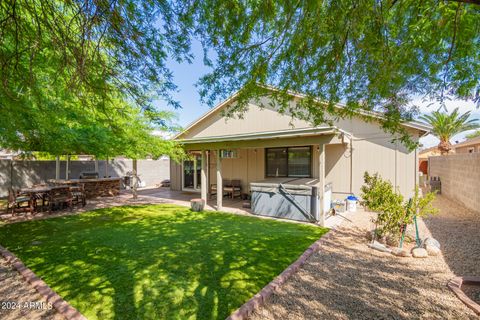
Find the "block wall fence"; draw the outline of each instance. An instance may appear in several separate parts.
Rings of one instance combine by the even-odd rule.
[[[55,179],[55,161],[34,161],[0,160],[0,197],[7,197],[9,188],[25,188],[37,184],[43,183],[50,179]],[[138,160],[137,165],[140,181],[144,181],[147,187],[157,185],[163,180],[170,178],[170,159],[160,159],[158,160]],[[125,160],[112,160],[108,161],[108,175],[112,177],[121,177],[125,176],[127,172],[132,170],[132,160],[129,159]],[[82,172],[95,172],[95,161],[80,161],[72,160],[69,164],[69,179],[77,179]],[[106,170],[106,161],[100,161],[98,167],[100,177],[104,177]],[[60,178],[64,179],[66,175],[66,161],[61,161],[60,166]]]
[[[429,175],[432,177],[440,177],[442,194],[449,198],[462,204],[473,211],[480,213],[480,153],[464,153],[444,156],[429,157]]]

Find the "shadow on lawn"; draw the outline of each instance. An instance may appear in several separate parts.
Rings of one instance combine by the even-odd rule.
[[[89,318],[110,319],[133,319],[186,318],[209,319],[224,318],[257,292],[297,258],[306,248],[326,231],[316,227],[220,213],[194,213],[187,209],[172,205],[152,206],[118,207],[98,210],[82,215],[12,224],[1,228],[0,242],[16,254],[57,292]]]

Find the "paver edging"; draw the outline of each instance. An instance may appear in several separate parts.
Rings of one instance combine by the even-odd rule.
[[[478,315],[480,315],[480,305],[475,302],[467,296],[461,288],[462,284],[471,284],[480,285],[480,277],[466,276],[464,277],[455,277],[450,280],[447,285],[455,294],[461,301],[471,309]]]
[[[21,260],[8,250],[2,246],[0,246],[0,252],[7,262],[13,265],[13,266],[34,289],[49,303],[64,317],[69,320],[86,320],[88,319],[84,316],[76,309],[67,302],[44,282],[42,279],[35,275],[35,273],[25,266]]]
[[[255,310],[264,305],[274,292],[292,276],[303,266],[310,256],[319,251],[326,241],[333,237],[336,233],[338,229],[331,229],[328,233],[320,238],[307,248],[301,256],[274,279],[264,287],[256,294],[230,315],[226,320],[243,320],[248,318]]]

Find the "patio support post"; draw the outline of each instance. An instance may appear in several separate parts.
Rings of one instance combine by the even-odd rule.
[[[319,166],[320,164],[319,173],[319,186],[318,190],[319,204],[319,210],[318,223],[322,226],[326,225],[325,224],[325,215],[324,210],[325,212],[324,203],[325,181],[325,144],[321,143],[319,146]]]
[[[56,156],[56,166],[55,175],[55,179],[60,179],[60,156]]]
[[[107,155],[105,163],[105,178],[108,178],[109,177],[108,166],[109,158]]]
[[[66,172],[65,176],[65,180],[68,180],[69,178],[69,169],[70,155],[67,154],[66,157],[66,168],[65,172]]]
[[[217,211],[223,210],[222,206],[223,196],[223,182],[221,168],[221,152],[220,150],[216,150],[217,156],[217,162],[216,160],[217,166],[216,178],[217,182],[217,191],[216,189],[217,195]]]
[[[133,159],[132,161],[132,165],[133,171],[132,169],[133,177],[132,175],[133,181],[133,189],[132,187],[133,195],[133,199],[136,200],[137,200],[138,196],[137,187],[138,189],[138,180],[137,163],[137,159]]]
[[[96,173],[99,173],[99,167],[98,158],[99,157],[95,156],[94,167],[95,165],[94,169]]]
[[[201,198],[204,202],[206,206],[207,200],[207,183],[208,185],[207,178],[207,162],[206,151],[202,149],[201,154]]]

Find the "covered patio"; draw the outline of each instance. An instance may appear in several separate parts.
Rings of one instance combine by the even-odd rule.
[[[231,207],[249,212],[260,213],[255,207],[255,203],[261,203],[263,207],[262,211],[267,215],[295,219],[288,210],[297,211],[296,216],[302,220],[317,223],[322,226],[326,226],[326,214],[330,208],[331,196],[325,195],[326,186],[329,182],[326,178],[326,145],[336,145],[342,149],[348,147],[348,134],[337,129],[329,127],[315,127],[281,131],[202,138],[185,139],[181,140],[185,150],[191,154],[192,159],[176,164],[172,164],[171,177],[173,190],[197,192],[196,198],[202,198],[209,208],[221,211]],[[252,209],[242,209],[242,201],[232,197],[225,198],[225,193],[229,191],[224,185],[226,181],[237,181],[241,190],[236,195],[243,199],[252,199]],[[259,189],[267,191],[262,200],[257,197]],[[283,213],[277,213],[277,208],[283,209]],[[283,193],[283,197],[277,197],[278,193]],[[278,163],[285,159],[285,165]],[[286,190],[287,183],[292,189]],[[288,208],[281,206],[284,202]],[[271,157],[273,161],[265,161]],[[289,170],[295,172],[283,172]]]

